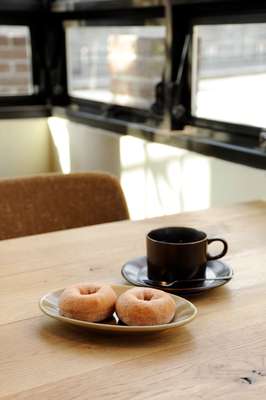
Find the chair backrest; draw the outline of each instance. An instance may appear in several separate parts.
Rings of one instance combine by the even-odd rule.
[[[90,172],[92,173],[60,174],[47,174],[30,177],[0,180],[0,240],[5,239],[85,226],[128,219],[129,217],[127,205],[118,180],[112,176],[104,173]]]

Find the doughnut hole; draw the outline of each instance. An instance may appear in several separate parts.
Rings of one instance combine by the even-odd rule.
[[[150,300],[154,299],[154,295],[149,289],[147,290],[143,289],[145,290],[138,295],[137,296],[138,299],[145,301],[152,301]]]
[[[99,287],[81,287],[79,290],[81,295],[89,295],[97,293],[99,291]]]

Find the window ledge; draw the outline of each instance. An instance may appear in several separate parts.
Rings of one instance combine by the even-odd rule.
[[[132,123],[79,111],[57,107],[53,112],[54,116],[64,117],[76,122],[86,124],[108,130],[121,135],[130,135],[150,141],[181,148],[208,156],[218,158],[223,160],[237,163],[260,169],[266,169],[266,148],[260,147],[257,137],[234,135],[228,133],[196,128],[189,126],[181,131],[173,131],[154,128],[144,125]]]
[[[6,106],[8,107],[2,106],[0,108],[0,119],[26,118],[32,118],[47,117],[51,116],[51,111],[50,107],[43,105],[33,105],[27,106]]]

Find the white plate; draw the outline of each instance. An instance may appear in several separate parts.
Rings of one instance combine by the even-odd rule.
[[[88,322],[69,318],[59,315],[58,300],[63,290],[63,289],[46,294],[42,297],[39,302],[40,309],[47,315],[62,322],[79,326],[91,330],[106,331],[116,333],[116,332],[131,333],[135,333],[156,332],[178,327],[184,325],[193,320],[197,313],[197,309],[192,303],[181,297],[174,295],[170,296],[176,301],[176,313],[174,318],[170,323],[161,325],[149,326],[127,326],[120,323],[115,313],[114,314],[113,319],[99,323]],[[133,286],[121,285],[111,285],[118,296]]]

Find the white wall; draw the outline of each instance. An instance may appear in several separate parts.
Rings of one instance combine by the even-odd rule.
[[[120,178],[129,206],[132,218],[136,219],[229,204],[236,202],[257,199],[266,199],[266,171],[252,168],[216,159],[173,147],[152,143],[128,136],[121,136],[99,129],[71,122],[64,119],[54,118],[49,119],[50,131],[48,128],[47,119],[32,119],[0,120],[0,177],[8,177],[28,175],[54,171],[68,172],[94,170],[101,170],[110,172]]]
[[[75,123],[61,118],[51,117],[48,122],[51,134],[53,148],[54,168],[64,173],[73,172],[93,170],[98,170],[107,171],[119,177],[120,173],[119,140],[118,135],[95,128],[80,124]]]
[[[46,119],[22,119],[0,120],[0,177],[10,177],[36,174],[51,171],[51,157],[49,132]]]
[[[229,162],[226,162],[218,159],[210,158],[209,163],[210,163],[211,179],[211,190],[210,205],[213,206],[225,205],[234,202],[245,201],[257,199],[266,199],[266,170],[261,170]]]
[[[57,118],[51,118],[49,124],[53,138],[55,163],[62,172],[94,170],[100,170],[107,171],[119,177],[126,196],[132,219],[139,219],[153,216],[200,209],[253,199],[266,198],[266,171],[251,168],[200,155],[192,152],[177,148],[145,141],[134,137],[117,135],[98,129],[78,124]]]
[[[129,136],[121,137],[120,144],[121,158],[121,182],[126,195],[132,218],[136,219],[155,216],[175,213],[188,210],[195,210],[209,207],[210,201],[209,185],[210,177],[209,164],[207,159],[196,154],[174,147],[148,142]]]

